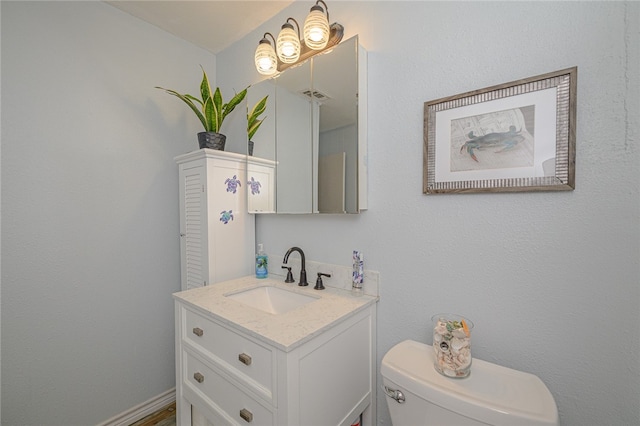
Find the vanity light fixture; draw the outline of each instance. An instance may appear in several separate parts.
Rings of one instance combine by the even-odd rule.
[[[306,46],[313,50],[323,50],[327,45],[330,34],[330,28],[328,20],[328,8],[323,0],[317,0],[315,5],[311,8],[310,12],[305,21],[303,29],[304,39]],[[323,4],[327,12],[320,6],[319,3]]]
[[[282,25],[281,30],[277,38],[276,45],[276,50],[278,57],[283,63],[290,64],[297,62],[300,56],[301,44],[300,39],[299,26],[297,22],[294,18],[289,17],[286,22]],[[295,22],[298,32],[294,31],[293,25],[289,21]]]
[[[300,36],[300,26],[294,18],[289,17],[283,25],[276,40],[271,33],[267,32],[260,41],[254,56],[256,68],[261,75],[272,75],[307,59],[338,44],[342,39],[344,32],[344,27],[338,23],[328,24],[328,8],[324,0],[317,0],[306,19],[303,30],[303,40]],[[267,34],[274,41],[273,46],[267,38]],[[296,24],[297,32],[291,22]],[[324,5],[324,9],[320,4]]]
[[[275,39],[271,33],[266,32],[260,42],[255,54],[255,62],[256,68],[261,75],[271,75],[275,74],[277,70],[278,60],[272,44],[266,37],[270,35],[274,45],[276,44]]]

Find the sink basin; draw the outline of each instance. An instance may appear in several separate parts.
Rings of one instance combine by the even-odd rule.
[[[273,286],[262,286],[226,295],[226,297],[271,314],[282,314],[319,299],[316,297],[302,294]]]

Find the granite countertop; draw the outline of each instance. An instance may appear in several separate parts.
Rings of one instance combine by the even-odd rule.
[[[289,284],[272,278],[256,279],[253,275],[198,288],[174,293],[173,298],[235,329],[245,333],[286,352],[290,351],[310,340],[335,324],[377,302],[378,297],[366,295],[354,296],[350,291],[329,287],[324,290],[313,290],[313,283],[306,287],[301,287],[294,283]],[[319,298],[314,301],[288,312],[281,314],[271,314],[249,306],[224,296],[225,295],[261,286],[272,286]]]

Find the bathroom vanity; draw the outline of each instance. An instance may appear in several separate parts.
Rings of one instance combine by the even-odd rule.
[[[348,291],[329,287],[321,291],[282,282],[271,278],[259,280],[252,275],[174,294],[176,314],[176,394],[179,426],[192,425],[192,408],[207,419],[205,424],[260,425],[350,425],[362,414],[362,424],[371,425],[375,423],[376,360],[375,356],[376,316],[377,297],[365,295],[355,296]]]

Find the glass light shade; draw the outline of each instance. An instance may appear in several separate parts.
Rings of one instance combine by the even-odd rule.
[[[294,63],[299,59],[301,46],[300,45],[300,41],[297,34],[291,25],[284,24],[277,38],[276,45],[278,56],[282,62],[287,64]]]
[[[305,43],[311,50],[323,50],[327,45],[330,33],[330,27],[326,16],[322,8],[317,6],[312,8],[304,23],[303,31]]]
[[[268,41],[266,42],[260,42],[256,50],[255,55],[255,62],[256,68],[259,73],[263,75],[273,75],[277,70],[277,59],[274,49]]]

